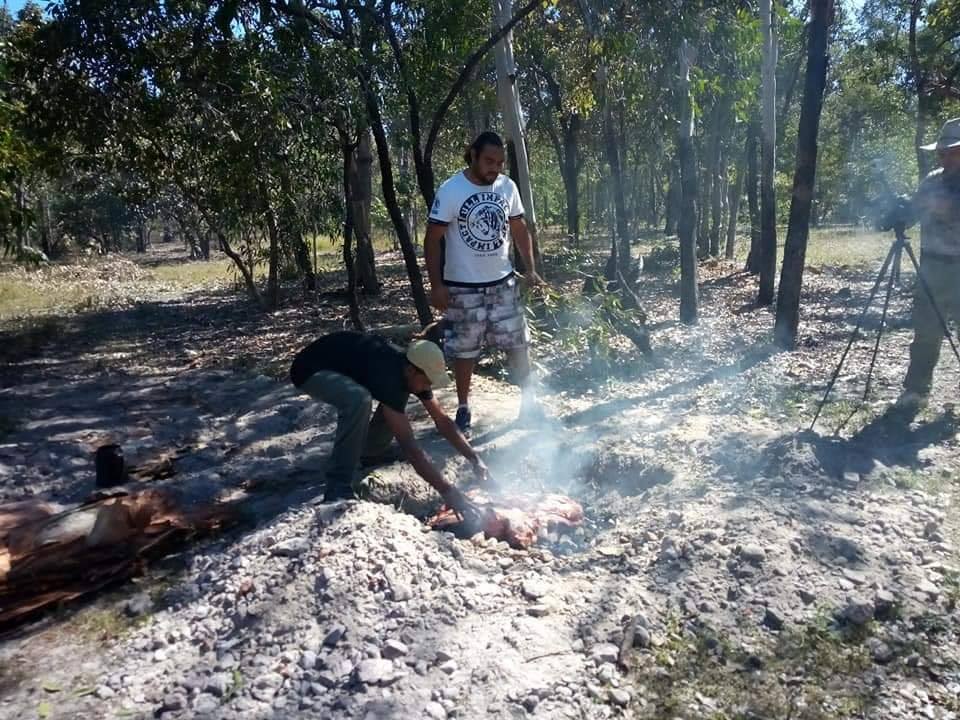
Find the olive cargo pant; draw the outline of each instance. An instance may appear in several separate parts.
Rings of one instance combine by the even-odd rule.
[[[329,501],[346,497],[352,497],[360,477],[360,463],[362,457],[380,455],[388,449],[393,437],[384,419],[381,405],[371,419],[372,398],[368,390],[348,377],[339,373],[327,371],[317,371],[301,386],[301,390],[315,399],[334,406],[337,411],[337,428],[334,443],[326,474],[325,499]]]
[[[913,320],[914,338],[910,347],[910,363],[904,382],[904,389],[925,395],[929,392],[935,367],[938,361],[944,336],[944,332],[931,301],[918,279],[914,292]],[[950,258],[939,256],[921,255],[920,270],[941,314],[948,324],[960,322],[960,257]]]

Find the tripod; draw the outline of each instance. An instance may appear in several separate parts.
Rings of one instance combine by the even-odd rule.
[[[960,351],[954,338],[926,280],[920,270],[920,266],[905,232],[905,225],[900,222],[894,225],[895,239],[891,246],[838,364],[833,373],[810,427],[810,431],[814,427],[832,391],[853,344],[857,339],[866,316],[888,272],[885,298],[883,304],[881,318],[874,345],[862,401],[866,401],[869,394],[880,343],[885,328],[889,305],[894,285],[899,282],[899,270],[904,250],[912,262],[919,284],[929,300],[955,357],[960,363]],[[837,432],[847,424],[853,415],[852,414],[837,428]]]

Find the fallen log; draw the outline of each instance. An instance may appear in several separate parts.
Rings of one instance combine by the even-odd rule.
[[[222,527],[233,517],[235,509],[221,504],[185,509],[172,493],[154,489],[133,493],[120,493],[96,497],[78,506],[66,509],[41,501],[27,501],[0,506],[0,629],[22,621],[41,610],[83,597],[142,572],[147,562],[195,536]]]

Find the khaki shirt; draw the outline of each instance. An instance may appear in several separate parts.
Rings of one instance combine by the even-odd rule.
[[[921,222],[921,250],[928,255],[950,256],[960,259],[960,173],[946,176],[941,168],[930,173],[921,183],[913,199],[912,208],[914,220]]]

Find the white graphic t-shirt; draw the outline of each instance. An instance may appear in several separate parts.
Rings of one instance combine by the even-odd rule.
[[[446,284],[465,286],[480,286],[496,284],[513,274],[510,251],[509,219],[523,216],[524,211],[518,188],[508,176],[501,175],[490,185],[476,185],[461,172],[451,177],[441,185],[436,194],[429,218],[429,222],[446,226],[443,277]]]

